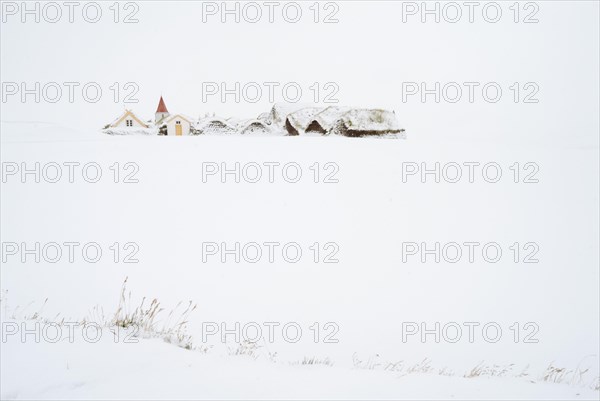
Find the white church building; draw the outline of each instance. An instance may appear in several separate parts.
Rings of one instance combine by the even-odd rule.
[[[157,127],[160,135],[175,136],[192,135],[193,119],[181,114],[176,114],[171,116],[161,95],[157,109],[155,113],[154,127]],[[134,112],[130,110],[125,110],[123,114],[105,127],[105,129],[115,128],[117,133],[124,133],[137,132],[139,128],[146,129],[151,128],[151,121],[145,122],[140,118],[136,116]]]
[[[190,135],[192,131],[192,119],[180,114],[170,115],[170,114],[161,95],[161,97],[155,114],[155,125],[161,128],[160,132],[169,136],[175,136]],[[166,126],[166,130],[162,128]]]

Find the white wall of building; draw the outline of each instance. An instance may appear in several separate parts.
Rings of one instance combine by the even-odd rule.
[[[119,123],[112,126],[115,127],[122,128],[141,127],[145,127],[145,126],[141,124],[131,115],[127,115],[122,121],[118,122]],[[129,125],[128,123],[129,120]]]
[[[181,125],[182,135],[190,135],[191,128],[191,124],[187,120],[177,116],[176,117],[167,122],[167,136],[176,136],[177,125]]]

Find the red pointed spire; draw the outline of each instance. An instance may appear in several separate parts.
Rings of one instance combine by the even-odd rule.
[[[163,96],[161,96],[156,113],[159,113],[164,112],[168,113],[168,111],[166,107],[165,103],[162,97]]]

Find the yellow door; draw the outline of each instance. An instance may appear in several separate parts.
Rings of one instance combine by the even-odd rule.
[[[178,124],[174,127],[176,127],[176,136],[182,136],[182,126],[179,124]]]

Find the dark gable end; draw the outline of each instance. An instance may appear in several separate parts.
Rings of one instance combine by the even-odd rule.
[[[306,132],[315,132],[323,134],[326,134],[327,132],[321,125],[318,121],[314,120],[308,125],[307,129],[306,127]]]
[[[289,118],[286,118],[285,127],[287,131],[290,136],[298,136],[299,134],[299,133],[294,126],[290,123]]]

